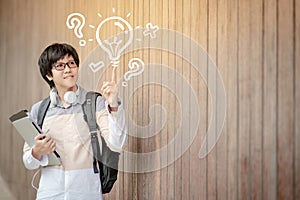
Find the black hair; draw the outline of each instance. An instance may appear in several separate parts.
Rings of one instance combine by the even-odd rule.
[[[79,65],[79,58],[77,53],[75,49],[70,45],[65,43],[59,44],[61,43],[54,43],[46,48],[42,53],[39,58],[38,63],[40,71],[41,74],[45,81],[49,84],[50,88],[56,87],[55,86],[53,80],[51,82],[46,76],[46,75],[53,76],[52,72],[53,64],[57,62],[58,60],[62,59],[67,55],[72,56],[78,67]]]

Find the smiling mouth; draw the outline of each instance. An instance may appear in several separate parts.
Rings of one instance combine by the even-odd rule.
[[[73,78],[75,76],[71,75],[69,76],[64,77],[64,79]]]

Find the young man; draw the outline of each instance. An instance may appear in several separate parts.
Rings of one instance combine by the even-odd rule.
[[[42,166],[42,171],[39,186],[37,193],[37,199],[61,199],[80,200],[84,199],[95,200],[103,199],[101,189],[99,174],[95,174],[93,170],[93,154],[91,149],[89,128],[83,117],[82,105],[84,102],[87,91],[77,85],[79,62],[78,54],[74,48],[67,44],[59,44],[55,43],[47,47],[41,55],[38,62],[41,74],[51,88],[50,96],[51,102],[45,117],[42,129],[44,133],[35,137],[35,145],[31,148],[25,143],[24,148],[23,161],[26,168],[31,169],[36,169]],[[115,151],[121,151],[126,138],[125,123],[125,117],[121,102],[118,98],[118,89],[116,83],[114,69],[113,71],[112,80],[104,83],[101,89],[102,96],[97,98],[96,111],[97,124],[109,148]],[[48,154],[55,150],[61,156],[61,165],[53,166],[48,165]],[[36,121],[40,101],[32,106],[30,117]]]

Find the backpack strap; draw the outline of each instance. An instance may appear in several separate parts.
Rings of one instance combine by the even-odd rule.
[[[50,97],[48,97],[43,100],[42,101],[39,107],[37,117],[37,122],[38,126],[42,129],[43,122],[46,115],[46,113],[50,105]]]
[[[99,173],[99,171],[97,165],[97,164],[100,165],[100,163],[98,161],[101,155],[97,132],[98,132],[99,128],[96,121],[96,101],[98,96],[101,96],[101,94],[96,92],[91,91],[86,93],[86,100],[85,102],[82,106],[83,110],[84,118],[88,125],[91,136],[91,140],[93,155],[93,163],[94,173]],[[100,172],[101,174],[101,169]]]
[[[38,126],[42,129],[43,122],[46,115],[46,114],[51,102],[50,97],[48,97],[43,100],[42,101],[39,107],[37,117],[37,122]],[[53,153],[57,156],[55,157],[60,158],[60,156],[54,149],[54,152]]]

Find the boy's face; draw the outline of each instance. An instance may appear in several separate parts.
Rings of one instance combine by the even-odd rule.
[[[53,66],[52,71],[52,76],[47,75],[47,78],[54,81],[55,86],[58,91],[60,90],[67,91],[75,91],[76,89],[76,84],[78,77],[78,67],[75,62],[72,56],[67,55],[62,59],[58,60]]]

